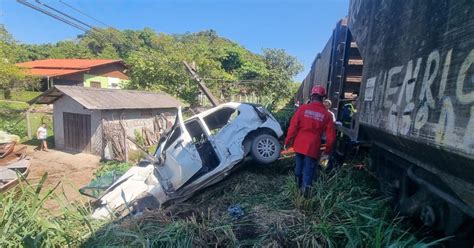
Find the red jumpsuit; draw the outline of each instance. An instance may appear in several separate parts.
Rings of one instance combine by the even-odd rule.
[[[336,137],[335,127],[331,115],[321,102],[311,102],[313,103],[303,105],[298,108],[291,120],[285,141],[285,145],[289,146],[293,145],[295,152],[308,156],[314,159],[319,159],[320,155],[321,137],[324,131],[326,135],[326,145],[325,154],[331,154]]]

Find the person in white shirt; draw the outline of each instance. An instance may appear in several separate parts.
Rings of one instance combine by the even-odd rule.
[[[47,152],[49,151],[48,148],[46,138],[47,140],[47,126],[45,123],[41,123],[43,124],[38,128],[37,133],[37,139],[40,140],[41,143],[40,144],[39,150],[42,150]]]
[[[330,109],[332,105],[332,103],[329,99],[325,99],[323,103],[326,108],[331,115],[334,123],[336,122],[336,118],[334,114]]]

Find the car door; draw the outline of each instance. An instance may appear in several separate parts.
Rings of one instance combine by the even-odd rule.
[[[171,134],[170,139],[165,142],[172,142],[169,144],[164,143],[164,160],[162,164],[157,167],[157,169],[161,183],[165,190],[165,191],[170,192],[177,190],[184,184],[197,172],[202,168],[202,161],[189,133],[186,129],[182,115],[181,108],[179,108],[177,119],[178,122]],[[176,135],[176,139],[172,137]]]

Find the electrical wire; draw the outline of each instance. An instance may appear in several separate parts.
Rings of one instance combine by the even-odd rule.
[[[107,27],[112,28],[111,26],[97,19],[92,16],[87,14],[75,7],[67,3],[62,0],[59,0],[60,3],[79,13],[99,23]]]
[[[69,25],[78,29],[85,32],[87,32],[89,31],[85,28],[62,17],[43,9],[36,6],[30,3],[25,0],[17,0],[17,2],[35,10],[43,13],[51,17]]]
[[[40,4],[45,7],[58,13],[62,15],[79,23],[91,29],[94,29],[94,27],[80,20],[65,13],[44,3],[39,0],[34,0],[39,4]]]
[[[111,39],[104,33],[100,30],[84,22],[65,13],[39,1],[40,0],[34,0],[39,4],[60,14],[66,17],[65,18],[28,2],[25,0],[17,0],[17,2],[38,11],[43,13],[58,20],[78,29],[85,32],[85,33],[90,35],[94,38],[98,40],[105,40],[113,43],[116,42]],[[78,23],[74,23],[66,18],[69,18]],[[79,23],[86,27],[84,27],[78,24]],[[87,27],[91,29],[85,28]]]

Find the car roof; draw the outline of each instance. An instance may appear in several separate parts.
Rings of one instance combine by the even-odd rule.
[[[243,105],[253,105],[248,103],[232,102],[226,102],[228,103],[224,103],[212,108],[188,118],[188,120],[193,118],[206,116],[220,109],[227,107],[235,108],[236,109]]]

